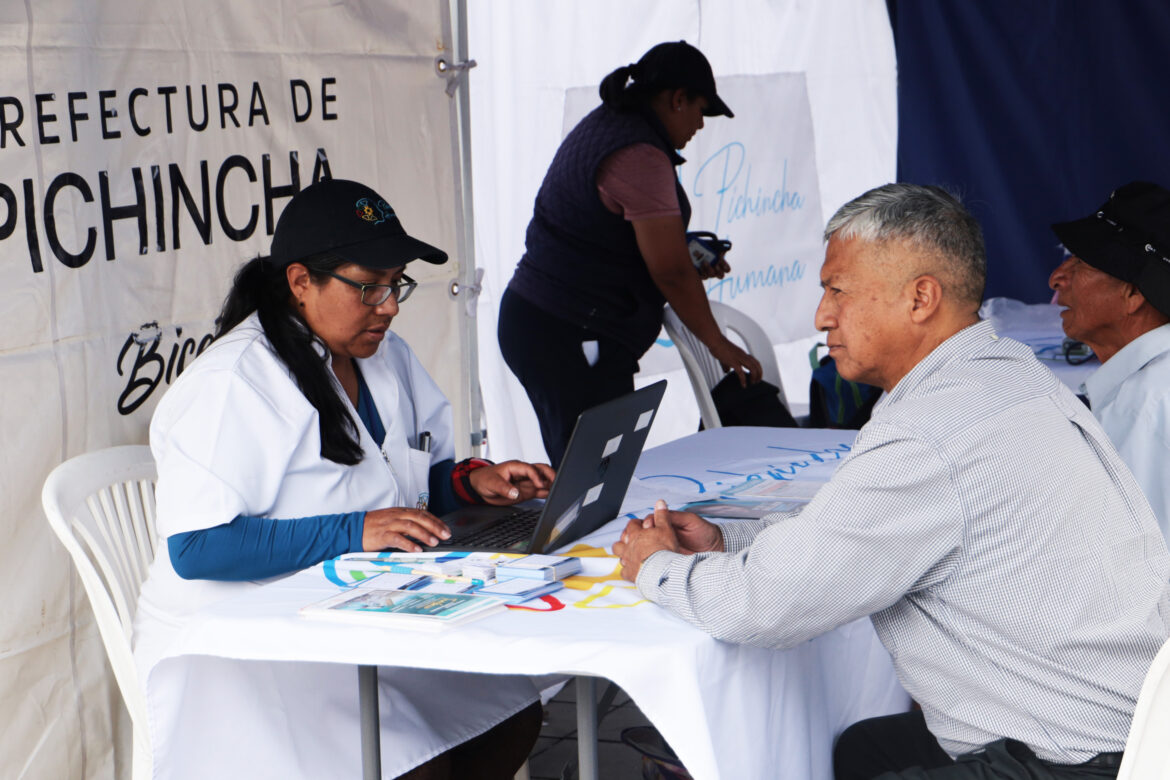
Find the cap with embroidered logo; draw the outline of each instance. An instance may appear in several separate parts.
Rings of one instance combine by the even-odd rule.
[[[449,257],[446,253],[407,234],[390,204],[370,187],[356,182],[338,179],[322,179],[296,194],[284,209],[275,228],[269,261],[278,268],[299,260],[327,253],[367,268],[383,269],[396,268],[418,259],[437,264],[445,263]]]

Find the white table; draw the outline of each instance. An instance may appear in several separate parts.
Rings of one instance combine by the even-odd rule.
[[[721,643],[650,603],[614,575],[615,558],[586,558],[587,590],[567,589],[556,595],[565,608],[539,612],[512,610],[439,633],[395,631],[393,642],[386,642],[386,628],[309,620],[297,616],[298,608],[336,591],[316,567],[203,611],[186,628],[169,655],[198,654],[244,659],[332,662],[371,667],[381,665],[494,673],[563,674],[610,678],[629,694],[698,780],[747,777],[831,778],[831,742],[842,729],[857,719],[904,710],[909,703],[868,620],[857,621],[785,652]],[[674,506],[689,499],[709,497],[750,475],[823,479],[847,450],[853,432],[778,429],[716,429],[644,452],[623,508],[638,515],[662,495]],[[628,518],[621,517],[582,542],[599,546],[611,544]],[[584,701],[578,714],[587,720],[595,715]],[[590,684],[578,692],[592,701]]]

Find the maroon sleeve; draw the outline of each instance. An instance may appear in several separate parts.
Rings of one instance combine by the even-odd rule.
[[[598,169],[597,178],[598,193],[606,208],[630,221],[665,216],[682,215],[676,190],[676,177],[674,168],[664,152],[651,144],[639,143],[617,150],[604,159]]]

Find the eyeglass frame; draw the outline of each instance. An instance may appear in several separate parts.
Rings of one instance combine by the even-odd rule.
[[[418,286],[417,282],[404,273],[395,284],[384,284],[362,283],[342,276],[330,271],[323,271],[324,274],[360,290],[360,300],[365,305],[374,307],[382,305],[393,296],[399,305],[407,300]],[[366,300],[366,289],[385,289],[386,293],[381,299],[373,303]]]

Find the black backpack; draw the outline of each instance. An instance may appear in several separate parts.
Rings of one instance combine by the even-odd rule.
[[[833,358],[826,356],[818,361],[817,353],[822,344],[816,344],[809,353],[813,371],[810,383],[810,407],[809,428],[860,429],[869,419],[873,408],[882,393],[878,387],[846,380],[838,373]]]

